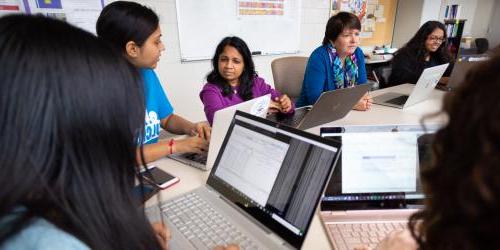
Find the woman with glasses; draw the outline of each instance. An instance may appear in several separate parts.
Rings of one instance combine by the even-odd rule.
[[[443,23],[436,21],[428,21],[422,25],[412,39],[403,47],[396,52],[392,62],[392,70],[389,79],[389,85],[392,86],[407,83],[417,84],[416,83],[424,69],[438,65],[452,62],[452,59],[447,49],[446,42],[446,29]],[[451,63],[447,70],[444,74],[444,79],[441,80],[445,82],[450,74],[453,67]]]

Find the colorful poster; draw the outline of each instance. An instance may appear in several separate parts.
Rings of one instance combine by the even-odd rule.
[[[63,20],[95,34],[95,24],[102,8],[104,7],[104,0],[22,0],[21,4],[25,13],[32,14],[41,14]]]
[[[285,13],[285,0],[238,0],[238,16],[254,16],[256,15],[261,16],[283,16]]]
[[[45,9],[62,9],[61,0],[37,0],[36,3],[38,8]]]

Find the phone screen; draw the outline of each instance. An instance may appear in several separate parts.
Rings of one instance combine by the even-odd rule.
[[[179,181],[179,178],[172,175],[156,167],[152,167],[148,169],[150,170],[148,171],[142,171],[143,177],[148,181],[155,184],[161,188],[165,188],[169,186],[174,184]]]
[[[159,191],[158,187],[150,185],[151,184],[144,183],[142,187],[144,188],[141,191],[141,186],[139,185],[134,186],[133,191],[132,189],[133,196],[137,199],[142,203],[143,203],[150,198]]]

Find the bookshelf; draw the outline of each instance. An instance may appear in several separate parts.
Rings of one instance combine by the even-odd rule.
[[[457,59],[464,27],[466,20],[467,19],[445,19],[444,21],[446,29],[447,41],[448,50],[455,60],[456,59]]]

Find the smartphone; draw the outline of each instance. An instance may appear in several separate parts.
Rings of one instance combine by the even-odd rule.
[[[144,183],[142,187],[143,188],[142,190],[140,185],[138,185],[134,186],[132,191],[133,197],[139,201],[140,203],[144,203],[150,198],[158,192],[159,192],[160,189],[155,185],[154,186],[150,184],[146,183]]]
[[[180,179],[162,170],[155,166],[148,166],[148,170],[144,169],[140,172],[145,180],[150,183],[162,189],[164,189],[171,186],[180,181]]]

